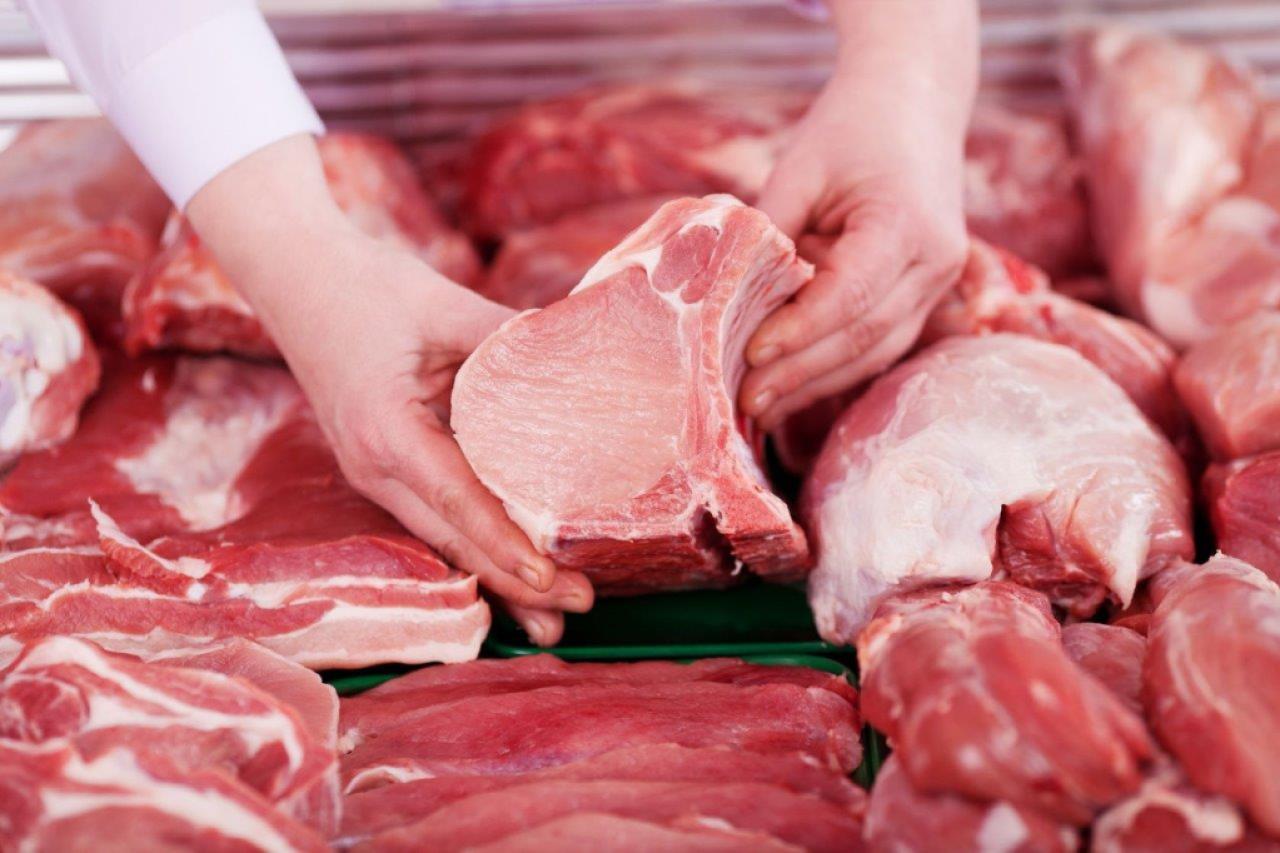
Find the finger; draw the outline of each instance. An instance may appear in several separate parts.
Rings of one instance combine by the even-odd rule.
[[[554,646],[562,639],[564,630],[564,619],[562,613],[552,610],[532,609],[499,601],[500,606],[510,615],[525,632],[534,644],[543,648]]]
[[[832,244],[821,269],[796,295],[793,301],[779,308],[762,323],[749,341],[746,352],[749,365],[760,366],[805,348],[868,313],[892,290],[911,259],[899,231],[884,224],[878,219],[871,219],[844,234]]]
[[[817,195],[813,179],[808,177],[808,170],[800,170],[793,167],[790,160],[784,157],[772,171],[757,200],[756,207],[767,215],[780,230],[794,239],[802,233],[809,221],[814,200]]]

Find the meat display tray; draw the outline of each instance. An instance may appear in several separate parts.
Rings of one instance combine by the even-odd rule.
[[[703,590],[598,600],[590,613],[567,615],[564,638],[553,652],[567,661],[619,661],[657,659],[685,659],[717,656],[784,655],[823,655],[852,664],[853,649],[829,644],[819,639],[802,588],[752,583],[726,590]],[[488,656],[511,657],[542,652],[513,621],[498,614],[484,648]]]

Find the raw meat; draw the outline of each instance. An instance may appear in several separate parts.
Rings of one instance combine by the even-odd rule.
[[[1280,198],[1269,178],[1279,164],[1280,111],[1263,105],[1255,82],[1245,73],[1203,49],[1158,36],[1112,29],[1084,33],[1073,39],[1065,57],[1065,82],[1083,152],[1096,234],[1121,306],[1180,349],[1206,337],[1220,326],[1280,303]]]
[[[0,676],[0,739],[34,743],[68,741],[83,760],[90,762],[117,751],[131,752],[141,764],[147,755],[161,756],[180,772],[221,771],[267,799],[287,815],[330,833],[337,828],[340,808],[336,755],[327,743],[314,739],[297,713],[246,681],[207,670],[148,664],[127,656],[105,653],[92,644],[66,637],[52,637],[28,646]]]
[[[914,591],[886,601],[858,640],[863,707],[868,722],[888,736],[904,772],[921,793],[954,793],[988,801],[1006,801],[1076,825],[1087,823],[1095,812],[1136,791],[1142,779],[1141,767],[1153,750],[1141,720],[1067,657],[1045,596],[1004,582],[985,582],[973,586]]]
[[[590,758],[529,773],[498,776],[449,776],[419,779],[387,785],[349,795],[344,800],[342,829],[336,840],[341,847],[431,815],[448,804],[469,797],[539,781],[560,780],[584,782],[597,780],[694,783],[759,782],[818,798],[856,817],[865,809],[866,794],[849,780],[801,754],[745,752],[721,747],[686,748],[672,744],[654,744],[635,747],[625,747]]]
[[[141,754],[127,749],[110,750],[88,759],[64,740],[35,744],[0,739],[0,836],[16,850],[53,851],[93,851],[97,853],[178,853],[195,849],[218,851],[259,850],[321,852],[327,849],[319,833],[290,819],[254,791],[219,771],[187,771],[153,750]]]
[[[1280,313],[1266,311],[1233,324],[1193,347],[1183,357],[1174,376],[1178,392],[1194,419],[1202,437],[1215,458],[1228,461],[1244,456],[1280,449]]]
[[[965,147],[965,215],[970,232],[1038,265],[1056,278],[1088,268],[1092,252],[1083,187],[1082,165],[1071,149],[1064,117],[1055,114],[1017,111],[996,102],[980,102],[972,114]]]
[[[1205,475],[1203,489],[1218,547],[1223,552],[1249,563],[1280,583],[1280,450],[1230,463],[1212,465]]]
[[[884,595],[941,581],[978,581],[998,574],[1047,592],[1053,601],[1082,616],[1093,612],[1107,596],[1127,605],[1138,581],[1170,557],[1188,557],[1193,553],[1187,476],[1175,451],[1104,373],[1067,348],[998,332],[987,336],[948,338],[881,377],[842,415],[806,482],[803,504],[818,561],[808,589],[820,633],[830,642],[851,642]]]
[[[728,853],[732,851],[758,851],[762,853],[799,853],[799,848],[759,834],[736,832],[691,818],[676,827],[663,827],[642,821],[595,813],[583,813],[553,821],[536,828],[511,835],[494,843],[474,848],[472,853],[542,853],[553,850],[559,853],[589,853],[606,849],[613,853],[651,853],[670,850],[691,853]],[[411,850],[421,849],[412,845]]]
[[[952,853],[999,851],[1010,853],[1069,853],[1078,849],[1079,841],[1075,828],[1055,822],[1030,810],[1006,802],[986,803],[951,794],[922,794],[915,789],[892,755],[878,771],[869,802],[864,827],[864,839],[869,853],[906,853],[910,851],[948,851]]]
[[[1183,564],[1163,572],[1153,589],[1157,605],[1150,623],[1147,660],[1144,672],[1148,718],[1159,740],[1181,764],[1191,782],[1204,791],[1221,794],[1242,805],[1254,823],[1265,832],[1280,837],[1280,731],[1280,683],[1275,676],[1280,670],[1280,587],[1251,565],[1219,554],[1202,566]]]
[[[59,632],[85,637],[113,650],[147,654],[204,647],[213,639],[245,636],[309,667],[358,667],[393,661],[413,663],[474,658],[489,624],[488,609],[478,598],[475,579],[450,570],[433,552],[346,484],[295,384],[282,369],[222,359],[133,362],[112,373],[74,440],[55,451],[27,455],[0,487],[6,548],[0,580],[0,655],[13,653],[13,643]]]
[[[563,567],[585,571],[602,592],[615,594],[732,584],[739,564],[762,576],[791,580],[803,576],[808,556],[804,536],[781,500],[770,492],[753,450],[749,427],[735,411],[734,397],[746,368],[742,350],[753,328],[811,276],[811,266],[796,258],[792,243],[760,213],[724,195],[670,202],[597,263],[568,298],[545,309],[516,316],[481,344],[459,370],[452,397],[452,424],[461,447],[484,484],[496,494],[537,547]]]
[[[0,154],[0,265],[15,275],[37,281],[80,310],[96,332],[119,333],[121,292],[128,281],[156,251],[157,241],[170,207],[168,199],[105,119],[72,119],[27,124]]]
[[[489,299],[516,309],[541,308],[567,296],[595,263],[632,231],[646,221],[663,203],[672,200],[670,196],[648,197],[607,202],[586,209],[570,212],[549,224],[516,231],[507,236],[477,290]]]
[[[128,331],[127,344],[132,351],[169,347],[198,351],[227,351],[256,356],[275,356],[277,351],[246,302],[237,293],[186,220],[176,211],[165,230],[163,251],[130,284],[123,300]],[[337,132],[317,140],[330,191],[349,219],[363,232],[412,252],[448,278],[471,285],[479,273],[479,260],[466,237],[450,228],[419,187],[411,164],[392,142],[378,137]]]
[[[81,406],[97,386],[101,372],[97,352],[80,318],[41,286],[0,270],[0,469],[22,452],[40,449],[65,441],[75,431]]]
[[[1146,641],[1144,636],[1130,629],[1101,623],[1076,623],[1063,627],[1062,632],[1063,646],[1068,656],[1084,670],[1103,684],[1134,713],[1140,716],[1143,711],[1141,692],[1142,686],[1142,669],[1146,651]]]
[[[673,744],[689,747],[722,746],[764,754],[802,752],[835,771],[850,772],[860,760],[856,713],[848,698],[826,689],[808,686],[808,680],[801,684],[781,682],[743,685],[696,681],[625,684],[584,684],[493,695],[481,695],[431,706],[406,716],[404,722],[342,733],[343,772],[348,792],[429,776],[522,773],[585,759],[628,745]]]
[[[1071,348],[1095,365],[1125,391],[1138,408],[1180,448],[1191,442],[1190,425],[1173,386],[1172,373],[1176,356],[1171,348],[1146,328],[1050,290],[1049,281],[1040,270],[999,249],[974,238],[971,242],[967,264],[953,292],[931,313],[921,340],[927,342],[951,335],[973,335],[994,332],[1013,332]]]
[[[432,714],[436,706],[474,697],[492,696],[554,687],[663,684],[700,681],[740,685],[786,683],[826,689],[856,705],[856,693],[845,678],[805,667],[749,664],[733,658],[704,659],[687,665],[660,661],[625,664],[567,663],[552,655],[534,655],[504,660],[477,660],[466,666],[424,668],[392,680],[359,695],[344,700],[342,711],[342,739],[344,751],[352,748],[369,735],[388,726],[411,726],[416,713]]]
[[[490,129],[477,140],[465,176],[463,215],[468,229],[484,237],[500,237],[520,228],[552,222],[566,213],[603,202],[665,193],[695,195],[725,191],[750,200],[762,188],[791,123],[801,116],[810,96],[785,90],[739,89],[713,91],[691,84],[603,86],[527,106]]]

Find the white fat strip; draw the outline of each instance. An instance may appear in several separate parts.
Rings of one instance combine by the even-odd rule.
[[[414,781],[420,779],[435,778],[435,774],[428,769],[409,765],[382,764],[361,770],[355,774],[344,788],[343,793],[348,795],[387,784]]]
[[[88,731],[118,726],[167,728],[175,724],[202,731],[233,730],[253,753],[266,744],[278,742],[284,747],[292,772],[300,767],[304,757],[304,749],[291,718],[272,707],[261,714],[226,713],[194,705],[138,681],[119,669],[86,643],[67,637],[51,637],[33,647],[17,669],[9,672],[6,678],[11,682],[27,678],[47,678],[41,674],[29,674],[31,670],[49,666],[75,665],[118,687],[123,700],[104,693],[88,693],[89,717],[81,731]],[[193,670],[212,681],[225,683],[238,691],[244,691],[244,685],[227,676],[209,671]],[[158,707],[164,714],[138,707],[139,702]]]
[[[976,838],[979,850],[983,853],[1011,853],[1027,840],[1029,832],[1021,816],[1009,803],[998,802],[989,809],[981,825]]]
[[[226,594],[231,598],[247,600],[260,607],[273,608],[310,601],[327,599],[327,588],[349,588],[392,590],[401,589],[427,594],[439,590],[447,590],[468,583],[467,576],[459,575],[440,581],[427,581],[414,578],[384,578],[351,574],[315,579],[258,583],[259,584],[235,583],[227,585]],[[380,613],[406,611],[421,612],[421,608],[400,608],[382,606],[374,608]],[[338,607],[353,608],[358,606],[338,601]]]
[[[91,499],[89,503],[92,516],[96,523],[99,536],[114,541],[127,548],[143,552],[167,570],[194,579],[204,578],[211,569],[211,565],[205,561],[188,557],[183,557],[176,560],[161,558],[121,530],[114,520]]]
[[[228,838],[238,839],[267,853],[292,853],[294,846],[266,821],[235,801],[217,792],[154,779],[139,767],[133,755],[125,750],[113,750],[89,763],[75,756],[66,767],[66,778],[73,783],[103,787],[108,789],[91,793],[60,791],[48,786],[40,790],[44,823],[68,819],[101,809],[134,807],[152,809],[174,815],[193,825],[209,829]]]

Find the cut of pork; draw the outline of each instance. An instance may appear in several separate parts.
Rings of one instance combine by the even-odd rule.
[[[798,853],[803,849],[757,833],[740,832],[691,816],[676,826],[663,826],[640,820],[590,812],[584,812],[552,821],[535,828],[514,833],[496,842],[474,848],[470,853],[544,853],[548,851],[583,851],[608,850],[612,853],[650,853],[669,850],[687,853],[741,853],[748,850],[757,853]],[[409,851],[421,850],[410,838]]]
[[[98,354],[79,316],[39,285],[0,270],[0,469],[18,454],[51,446],[67,439],[75,430],[82,404],[96,388],[101,374]]]
[[[1265,311],[1233,324],[1188,350],[1178,365],[1175,378],[1178,391],[1209,449],[1217,459],[1227,461],[1280,448],[1280,313]]]
[[[156,251],[158,237],[170,208],[168,199],[106,119],[69,119],[27,124],[0,154],[0,266],[19,276],[39,282],[81,311],[94,330],[119,334],[121,294],[127,282]]]
[[[1180,564],[1155,578],[1156,608],[1151,619],[1144,679],[1148,718],[1159,740],[1181,764],[1191,782],[1204,791],[1221,794],[1242,805],[1254,823],[1272,836],[1280,836],[1280,729],[1280,639],[1280,586],[1247,563],[1219,554],[1204,565]]]
[[[315,738],[294,710],[244,680],[207,670],[149,664],[127,656],[106,653],[92,644],[66,637],[51,637],[28,646],[0,675],[0,739],[30,743],[69,742],[83,760],[90,762],[118,751],[130,752],[140,764],[150,755],[159,756],[181,772],[219,770],[277,806],[282,812],[328,833],[336,829],[339,818],[337,759],[329,744]]]
[[[867,810],[863,838],[870,853],[906,853],[910,851],[1006,851],[1010,853],[1071,853],[1079,847],[1078,834],[1073,827],[1056,822],[1031,810],[1005,802],[987,803],[952,794],[922,794],[913,787],[896,757],[891,756],[877,772]]]
[[[1245,561],[1280,583],[1280,450],[1258,456],[1211,466],[1204,476],[1203,489],[1218,547],[1222,552]]]
[[[1007,801],[1073,824],[1087,823],[1095,812],[1136,791],[1142,779],[1141,768],[1153,750],[1141,720],[1070,659],[1062,648],[1059,628],[1043,595],[1008,583],[990,581],[967,587],[930,589],[906,593],[885,602],[857,641],[865,719],[888,736],[907,776],[921,793],[955,793],[987,801]]]
[[[880,599],[891,592],[943,581],[979,581],[998,574],[1047,592],[1054,601],[1080,615],[1092,613],[1107,596],[1127,605],[1138,581],[1170,557],[1189,557],[1193,551],[1187,477],[1177,453],[1114,383],[1081,356],[1066,348],[1012,334],[946,339],[881,377],[840,418],[806,482],[803,503],[818,560],[808,590],[821,635],[833,643],[852,642]]]
[[[1116,28],[1086,32],[1072,39],[1065,57],[1065,83],[1084,157],[1095,230],[1121,307],[1180,349],[1208,336],[1219,326],[1280,303],[1280,196],[1269,182],[1280,163],[1280,109],[1265,105],[1251,76],[1202,48],[1170,39]]]
[[[1135,714],[1142,715],[1142,670],[1146,652],[1146,640],[1143,635],[1124,627],[1099,623],[1083,622],[1065,626],[1062,630],[1062,642],[1067,655],[1085,671],[1102,683]]]
[[[770,492],[734,402],[745,368],[744,345],[757,324],[808,280],[812,267],[797,258],[792,243],[764,215],[726,196],[671,201],[603,258],[566,299],[540,311],[517,315],[479,346],[458,372],[452,396],[452,423],[459,443],[477,474],[536,545],[563,567],[583,570],[605,594],[722,585],[733,582],[735,562],[760,575],[789,580],[802,576],[808,557],[804,536],[781,500]]]
[[[246,302],[239,295],[183,216],[175,212],[165,230],[163,250],[130,285],[123,299],[129,346],[134,352],[162,347],[201,351],[227,351],[256,356],[276,356],[275,347]],[[411,163],[391,141],[363,134],[333,133],[319,138],[317,144],[331,194],[351,222],[366,234],[413,253],[443,275],[462,284],[472,284],[479,271],[479,260],[467,238],[450,228],[419,187]]]

